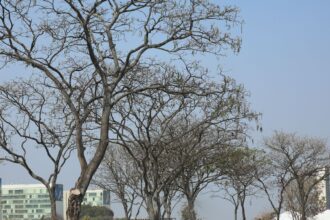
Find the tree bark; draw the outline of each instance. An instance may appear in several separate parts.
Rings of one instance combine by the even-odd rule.
[[[57,220],[56,206],[56,202],[55,199],[54,194],[50,194],[50,198],[51,210],[51,220]]]
[[[74,189],[70,191],[70,194],[68,200],[68,206],[66,214],[68,220],[79,220],[79,218],[81,210],[81,205],[83,198],[83,194],[79,191],[81,190]]]
[[[240,201],[242,216],[242,220],[246,220],[246,216],[245,205],[245,198],[246,196],[244,191],[243,194],[241,198],[240,197]]]
[[[194,220],[198,219],[196,217],[196,213],[194,207],[194,199],[192,198],[187,198],[188,206],[187,205],[188,209],[190,220]]]
[[[155,197],[150,197],[152,198],[147,198],[146,205],[147,203],[147,211],[149,216],[149,220],[161,220],[160,210],[160,206],[159,199]]]
[[[172,211],[170,201],[167,201],[164,205],[165,218],[166,218],[170,219],[171,217]]]
[[[244,220],[246,220],[246,216],[245,207],[244,203],[241,202],[242,218]]]
[[[234,213],[234,220],[238,220],[238,210],[239,204],[237,204],[239,203],[235,204]]]

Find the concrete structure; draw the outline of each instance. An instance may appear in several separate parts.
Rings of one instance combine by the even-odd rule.
[[[95,190],[87,190],[82,204],[85,205],[98,206],[102,206],[106,207],[110,209],[110,192],[105,190],[97,189]],[[70,191],[65,191],[63,195],[64,204],[63,207],[64,213],[63,211],[64,220],[66,220],[66,211],[68,206],[67,202],[70,194]]]
[[[2,220],[39,220],[44,217],[45,218],[50,217],[51,210],[49,196],[47,190],[44,185],[40,184],[28,184],[24,185],[2,185],[1,206]],[[55,191],[57,203],[58,210],[56,211],[60,219],[63,212],[63,185],[56,185]]]

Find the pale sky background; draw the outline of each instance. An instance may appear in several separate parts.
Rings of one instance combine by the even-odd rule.
[[[253,109],[263,114],[261,122],[263,129],[263,133],[256,133],[253,138],[260,144],[263,137],[271,135],[274,130],[280,130],[324,138],[329,142],[330,134],[330,12],[330,0],[278,0],[274,1],[260,0],[236,0],[230,1],[228,0],[220,3],[229,3],[237,6],[242,10],[240,15],[245,21],[242,31],[243,44],[241,52],[237,55],[229,54],[221,60],[222,67],[227,74],[233,77],[240,83],[244,84],[246,89],[251,92],[250,102]],[[198,200],[196,204],[199,216],[204,220],[233,220],[233,208],[230,204],[219,199],[213,198],[211,194],[204,193]],[[17,183],[30,183],[35,182],[19,168],[11,165],[0,165],[0,174],[4,184]],[[247,200],[248,219],[252,220],[255,215],[266,210],[267,205],[262,198]],[[63,183],[66,190],[73,185],[76,175],[73,175],[76,165],[73,161],[66,168],[60,176],[59,183]],[[17,70],[0,70],[0,83],[7,77],[9,73]],[[42,158],[35,158],[36,162],[43,164],[48,162]],[[207,65],[214,66],[218,65],[211,62]]]

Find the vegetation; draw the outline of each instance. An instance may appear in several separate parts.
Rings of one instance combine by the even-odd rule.
[[[82,205],[81,215],[80,219],[83,220],[111,220],[114,215],[114,213],[109,209],[105,207],[99,206]]]
[[[248,146],[250,122],[258,122],[259,114],[250,109],[245,88],[231,78],[221,73],[213,77],[200,61],[205,55],[220,58],[228,48],[238,53],[242,39],[233,35],[235,26],[241,23],[237,16],[239,9],[231,6],[220,6],[210,0],[121,0],[0,0],[0,68],[23,66],[26,73],[24,77],[0,85],[0,160],[20,165],[31,177],[40,182],[47,188],[51,202],[51,219],[56,220],[55,186],[59,175],[69,157],[79,161],[75,184],[70,191],[67,214],[68,220],[91,219],[107,219],[113,215],[112,211],[101,207],[81,206],[86,191],[91,182],[110,191],[123,206],[126,220],[138,215],[141,208],[145,209],[150,220],[170,219],[176,202],[183,204],[182,219],[195,220],[199,217],[195,207],[196,198],[211,184],[216,184],[221,189],[219,195],[234,204],[235,219],[239,218],[239,208],[243,220],[246,219],[245,204],[247,197],[264,193],[273,209],[277,220],[283,208],[297,214],[304,220],[322,210],[325,206],[318,188],[327,175],[325,169],[329,163],[329,154],[324,140],[282,132],[278,132],[266,139],[262,151]],[[48,161],[48,173],[42,175],[33,164],[30,155],[37,153]],[[265,215],[260,219],[268,219],[271,215]]]
[[[268,172],[265,176],[266,180],[259,179],[263,189],[278,219],[283,206],[294,215],[299,213],[301,220],[305,220],[309,217],[314,215],[324,209],[324,199],[320,197],[320,189],[322,182],[324,182],[327,174],[325,171],[329,163],[329,153],[324,140],[318,138],[306,137],[302,137],[291,133],[275,132],[275,134],[265,140],[265,145],[267,149],[267,155],[269,159]],[[276,202],[273,198],[272,193],[275,193]]]
[[[130,104],[131,98],[135,96],[140,98],[147,94],[161,92],[163,97],[175,96],[179,99],[192,101],[199,97],[218,93],[207,78],[209,72],[198,63],[198,56],[202,54],[220,57],[228,47],[236,52],[240,49],[241,40],[231,34],[231,26],[241,23],[237,19],[238,8],[232,7],[221,7],[207,0],[191,0],[187,1],[169,0],[165,1],[109,0],[63,0],[57,1],[31,0],[23,1],[1,0],[0,5],[0,54],[1,68],[20,65],[25,68],[25,77],[4,86],[4,97],[10,106],[2,106],[0,126],[0,145],[4,152],[0,158],[23,166],[32,177],[41,182],[49,189],[50,198],[53,199],[54,190],[50,187],[55,182],[63,164],[69,156],[75,158],[80,164],[75,184],[70,191],[67,214],[69,220],[78,220],[84,195],[108,148],[113,146],[109,139],[114,136],[121,136],[117,132],[118,122],[125,122],[126,118],[125,111],[130,110],[123,103]],[[53,166],[48,176],[41,178],[30,165],[28,145],[44,152]],[[25,124],[11,123],[11,108],[16,108],[22,117],[26,117]],[[16,83],[27,84],[31,91],[25,95],[21,95],[26,92],[20,88],[10,91],[6,90]],[[43,107],[49,103],[43,97],[52,97],[55,109]],[[53,200],[52,211],[52,219],[56,220],[55,203]],[[20,143],[12,142],[17,136]],[[33,83],[37,79],[37,86]]]

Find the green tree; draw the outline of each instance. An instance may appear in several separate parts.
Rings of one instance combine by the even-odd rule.
[[[85,220],[108,220],[112,218],[113,218],[114,214],[113,211],[106,207],[100,206],[82,205],[81,215],[80,219]]]

